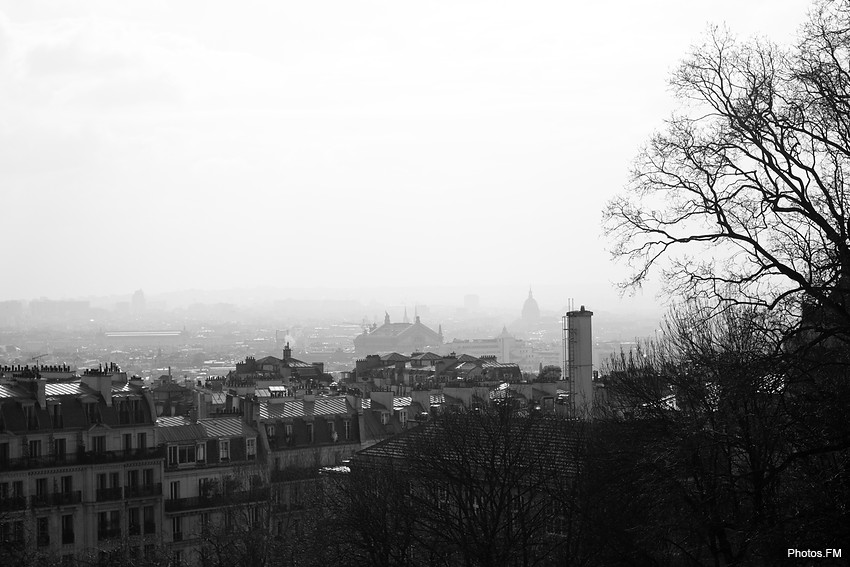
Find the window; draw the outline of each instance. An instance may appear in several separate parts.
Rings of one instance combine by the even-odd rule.
[[[154,484],[154,469],[150,468],[143,470],[143,484],[146,486],[150,486]]]
[[[33,430],[38,428],[38,424],[34,407],[31,405],[25,405],[23,407],[28,430]]]
[[[345,420],[344,423],[345,440],[350,440],[351,438],[351,424],[350,420]]]
[[[181,445],[177,446],[169,446],[169,465],[173,466],[189,464],[194,464],[196,461],[196,445]]]
[[[196,458],[197,462],[201,463],[205,463],[205,455],[206,443],[198,443],[196,446]]]
[[[145,534],[152,534],[156,532],[156,526],[154,518],[154,506],[147,506],[143,508],[144,531]]]
[[[126,484],[130,487],[134,487],[138,486],[139,482],[139,470],[128,470],[126,477]]]
[[[47,517],[41,517],[36,519],[37,546],[42,547],[49,545],[50,541],[49,532],[49,521]]]
[[[252,438],[246,440],[246,451],[248,459],[255,459],[256,455],[256,439]]]
[[[51,419],[53,428],[63,428],[63,423],[61,411],[61,405],[57,403],[51,406]]]
[[[92,436],[92,445],[94,453],[104,453],[106,450],[106,438],[103,434],[98,436]]]
[[[106,473],[99,473],[97,476],[97,490],[104,490],[108,488],[107,477]]]
[[[140,512],[140,508],[135,507],[128,509],[128,530],[130,536],[137,535],[141,534]]]
[[[87,419],[89,424],[95,424],[99,422],[98,408],[96,403],[88,402],[90,403],[85,403],[85,407]]]
[[[390,418],[389,413],[387,412],[381,412],[381,425],[385,425],[389,424]]]
[[[120,512],[116,510],[112,511],[106,512],[100,512],[98,515],[98,540],[105,540],[120,537]]]
[[[29,457],[34,458],[41,457],[42,453],[42,444],[41,440],[30,440],[28,446],[29,453]]]
[[[137,436],[137,447],[140,449],[145,449],[147,446],[146,437],[146,433],[138,433]]]
[[[285,435],[287,442],[290,442],[293,438],[293,426],[290,422],[290,424],[285,424]]]
[[[400,410],[399,413],[399,418],[400,422],[403,426],[406,425],[407,419],[407,411],[405,410]]]
[[[62,544],[69,544],[74,543],[75,539],[74,534],[74,528],[73,515],[69,514],[67,515],[63,515],[61,520],[62,536]]]
[[[12,481],[12,492],[11,496],[14,498],[19,498],[23,496],[23,481]]]
[[[272,424],[268,424],[266,427],[267,431],[267,435],[270,439],[271,438],[275,437],[275,426]]]
[[[307,430],[308,442],[313,444],[314,440],[314,430],[313,423],[307,423]]]
[[[58,438],[54,440],[54,454],[58,460],[64,460],[67,452],[67,446],[66,439],[62,438]]]
[[[5,442],[0,444],[0,464],[4,465],[8,464],[10,452],[9,454],[9,443]]]
[[[335,424],[332,420],[327,422],[328,430],[328,435],[332,438],[334,437],[335,431]]]
[[[132,450],[132,435],[131,433],[127,433],[123,435],[123,450],[128,452]]]
[[[69,475],[65,475],[67,476],[62,476],[60,484],[62,493],[67,494],[71,493],[73,490],[73,476]]]
[[[178,516],[172,518],[172,540],[176,542],[182,541],[182,517]]]
[[[230,456],[229,452],[230,444],[229,440],[221,440],[219,446],[220,460],[225,461],[229,460]]]
[[[42,497],[46,497],[47,493],[47,478],[38,478],[35,482],[35,488],[36,496],[41,498]]]
[[[172,481],[170,484],[170,497],[172,500],[176,500],[180,498],[180,481]]]

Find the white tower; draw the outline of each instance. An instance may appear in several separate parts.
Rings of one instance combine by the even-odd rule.
[[[582,305],[579,310],[568,311],[565,316],[564,336],[565,364],[565,373],[570,384],[571,401],[574,415],[581,418],[591,417],[593,408],[592,359],[592,329],[591,320],[593,313],[589,311]]]

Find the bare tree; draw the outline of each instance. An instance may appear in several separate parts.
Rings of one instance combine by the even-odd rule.
[[[659,341],[648,344],[633,356],[622,356],[610,361],[608,386],[619,409],[633,418],[621,424],[623,434],[641,430],[652,434],[636,445],[641,449],[628,466],[636,472],[628,491],[633,496],[650,494],[649,518],[639,516],[630,529],[641,536],[632,543],[661,563],[681,562],[699,565],[735,565],[754,562],[773,563],[781,560],[788,544],[839,541],[849,535],[846,530],[847,466],[850,459],[846,443],[830,445],[837,437],[814,439],[810,430],[821,418],[808,412],[809,403],[789,386],[788,377],[798,372],[798,358],[784,352],[784,336],[776,331],[771,312],[747,307],[732,308],[715,317],[699,307],[681,307],[669,316]],[[613,452],[630,452],[634,448],[613,443]]]
[[[715,28],[674,73],[671,83],[685,110],[669,118],[663,131],[654,136],[636,161],[632,180],[624,193],[609,202],[604,212],[605,226],[614,239],[613,256],[627,260],[633,271],[625,286],[639,286],[655,268],[661,268],[668,284],[683,297],[698,298],[720,305],[732,301],[783,311],[797,319],[805,303],[813,303],[830,312],[828,332],[847,336],[850,325],[850,203],[846,183],[850,160],[850,5],[846,0],[817,2],[794,47],[787,50],[760,40],[739,42],[727,31]]]
[[[551,416],[529,413],[505,402],[462,412],[451,412],[364,451],[353,460],[351,473],[338,491],[344,502],[339,518],[348,518],[346,533],[357,535],[351,543],[375,565],[414,565],[525,566],[567,564],[576,547],[579,528],[576,512],[576,479],[580,464],[581,436],[576,423]]]

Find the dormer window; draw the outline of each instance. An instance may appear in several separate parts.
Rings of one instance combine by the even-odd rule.
[[[256,458],[256,439],[252,438],[246,440],[246,452],[248,460],[252,460]]]
[[[388,412],[381,412],[381,424],[384,425],[388,425],[390,421],[390,416]]]
[[[61,404],[57,403],[50,406],[50,410],[52,425],[53,428],[57,429],[63,427],[63,422],[61,410]]]
[[[400,410],[399,413],[399,418],[400,422],[403,426],[406,425],[407,419],[407,411],[405,410]]]
[[[228,461],[230,458],[229,448],[230,448],[230,440],[220,440],[219,450],[220,460],[223,461]]]
[[[84,404],[87,418],[90,425],[95,424],[99,422],[99,415],[98,410],[97,403],[92,402],[88,402]]]
[[[23,406],[23,409],[28,430],[34,430],[38,428],[38,425],[34,407],[32,404],[27,404]]]

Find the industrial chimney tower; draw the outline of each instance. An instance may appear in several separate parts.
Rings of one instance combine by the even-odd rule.
[[[567,312],[562,319],[563,325],[562,329],[564,365],[563,374],[569,382],[571,412],[574,417],[587,418],[591,416],[593,408],[592,359],[592,331],[591,320],[593,313],[586,310],[583,304],[578,311],[574,309],[570,299]]]

